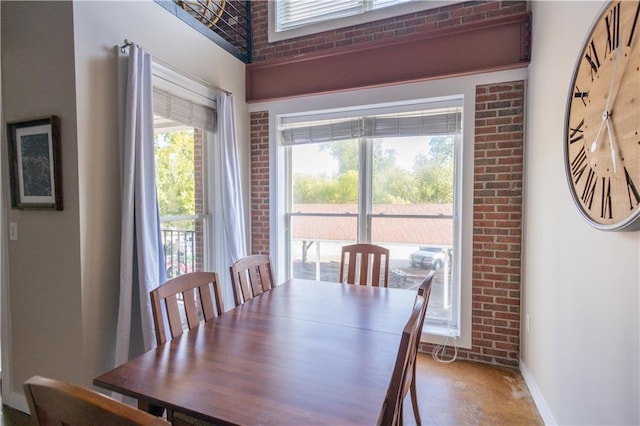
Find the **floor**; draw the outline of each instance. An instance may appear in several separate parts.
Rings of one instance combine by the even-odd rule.
[[[417,374],[418,379],[417,386],[422,424],[429,425],[536,425],[545,425],[539,415],[528,390],[520,374],[515,370],[466,361],[456,361],[448,364],[435,362],[429,355],[420,353],[418,361]],[[29,416],[4,406],[0,414],[0,425],[23,426],[29,425]],[[411,426],[416,424],[409,397],[405,403],[405,425]]]
[[[544,425],[522,376],[517,370],[492,366],[486,364],[459,360],[452,363],[438,363],[428,354],[419,353],[417,365],[417,385],[418,403],[423,424],[428,425]],[[406,399],[404,409],[404,425],[416,425],[411,405],[410,398]]]

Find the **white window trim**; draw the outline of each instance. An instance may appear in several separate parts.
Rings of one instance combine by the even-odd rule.
[[[410,101],[363,105],[357,108],[335,109],[312,112],[306,115],[298,113],[291,115],[278,115],[277,126],[283,121],[290,123],[316,121],[323,121],[329,118],[339,117],[352,119],[366,116],[413,112],[426,110],[431,111],[445,107],[455,107],[464,109],[464,96],[455,95]],[[372,177],[373,147],[368,137],[362,135],[354,137],[359,143],[359,189],[357,242],[370,242],[372,232],[370,221],[373,211]],[[460,221],[462,205],[462,200],[460,192],[460,182],[465,174],[462,165],[463,135],[454,131],[455,135],[455,161],[453,229],[453,246],[454,253],[459,253],[461,245],[461,225]],[[460,333],[460,290],[459,286],[454,286],[452,297],[456,302],[451,313],[452,321],[446,321],[449,325],[445,324],[442,320],[432,321],[427,317],[428,328],[434,335],[458,337]],[[282,196],[288,200],[287,204],[291,204],[290,182],[290,176],[283,182],[279,182],[278,197]],[[289,222],[286,218],[292,212],[290,208],[281,213],[285,223],[285,233],[279,235],[286,235],[285,243],[291,241]],[[460,282],[460,273],[461,265],[457,256],[452,271],[452,282]],[[283,150],[285,154],[287,169],[291,168],[290,150]],[[287,264],[285,280],[291,278],[291,267]],[[286,259],[290,259],[290,244],[285,247]],[[280,136],[278,140],[278,145],[287,145]],[[373,136],[372,139],[383,138],[385,136]]]
[[[527,79],[527,68],[501,71],[376,88],[365,90],[358,90],[273,101],[249,104],[249,112],[269,111],[269,122],[270,158],[275,159],[269,164],[270,184],[270,253],[284,253],[285,243],[279,236],[284,234],[284,215],[286,199],[278,196],[277,182],[283,182],[282,170],[286,168],[277,166],[284,161],[284,155],[277,145],[277,121],[279,115],[301,113],[338,108],[356,108],[360,105],[395,102],[403,103],[419,99],[463,95],[465,99],[463,112],[464,120],[464,145],[461,153],[463,170],[469,171],[462,176],[462,190],[458,191],[462,208],[461,217],[461,252],[458,261],[461,266],[460,275],[461,284],[460,323],[460,337],[454,340],[456,345],[463,348],[471,348],[472,318],[472,265],[473,209],[463,207],[473,205],[473,178],[475,127],[475,86]],[[422,340],[431,343],[441,343],[443,337],[424,333]],[[276,271],[287,271],[284,257],[276,256]],[[278,278],[281,282],[285,277],[281,273]]]
[[[271,43],[275,42],[323,32],[385,19],[426,10],[434,9],[454,4],[464,2],[461,0],[415,0],[410,2],[369,11],[361,14],[316,23],[278,32],[276,30],[276,1],[268,1],[268,42]]]

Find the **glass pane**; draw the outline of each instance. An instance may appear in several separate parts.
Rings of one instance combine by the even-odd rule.
[[[290,224],[291,228],[291,256],[293,277],[337,281],[339,272],[340,252],[342,245],[357,242],[357,226],[359,170],[358,144],[356,140],[343,141],[317,144],[296,145],[291,147],[292,181],[292,191],[293,195]],[[298,213],[314,214],[310,216],[295,215]]]
[[[452,305],[454,290],[452,286],[453,240],[454,136],[425,137],[383,138],[373,140],[373,214],[384,214],[392,217],[374,216],[371,221],[371,238],[374,243],[390,248],[390,286],[416,290],[430,269],[436,271],[429,303],[428,320],[448,323],[454,319]]]
[[[168,279],[185,273],[203,270],[201,262],[202,244],[201,240],[196,236],[196,223],[203,220],[181,220],[168,222],[164,221],[161,224],[162,241],[165,255],[165,266]]]
[[[203,131],[174,123],[169,127],[166,120],[158,119],[156,123],[157,128],[161,123],[168,127],[156,129],[155,138],[156,182],[161,223],[162,242],[165,255],[165,270],[169,279],[185,273],[204,270],[204,221],[201,217],[204,209],[204,198],[202,181],[196,177],[203,176],[202,145]]]
[[[315,144],[297,145],[291,147],[292,181],[293,203],[291,212],[340,213],[357,213],[358,209],[359,161],[358,142],[354,140],[340,141]]]
[[[428,137],[423,137],[374,139],[373,160],[373,213],[448,215],[452,213],[454,181],[454,136],[444,136]]]
[[[291,258],[294,278],[302,278],[338,282],[339,278],[339,271],[342,245],[355,243],[357,236],[357,217],[298,216],[292,215],[291,220],[292,241],[291,248]]]
[[[410,290],[416,290],[431,269],[436,271],[432,284],[432,290],[429,301],[427,317],[430,321],[447,322],[454,321],[452,305],[454,290],[452,285],[453,281],[453,244],[441,238],[451,234],[453,219],[382,218],[372,217],[373,240],[375,244],[387,247],[390,251],[390,260],[389,287],[402,288]],[[427,229],[441,232],[423,232]]]
[[[193,128],[184,128],[183,130],[173,131],[156,132],[155,137],[156,171],[157,188],[160,216],[186,216],[195,214],[195,188],[194,133]]]

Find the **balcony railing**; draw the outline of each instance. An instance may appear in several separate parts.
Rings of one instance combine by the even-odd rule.
[[[191,231],[167,229],[162,229],[162,239],[165,256],[165,266],[167,274],[167,278],[172,278],[188,272],[192,272],[196,270],[195,231]]]
[[[190,26],[204,35],[245,63],[251,63],[251,34],[250,1],[226,0],[154,0],[160,5],[175,15]]]

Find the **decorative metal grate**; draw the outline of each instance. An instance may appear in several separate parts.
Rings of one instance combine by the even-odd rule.
[[[251,36],[250,1],[232,0],[156,0],[157,3],[169,10],[185,22],[202,33],[239,59],[246,63],[251,63]]]

